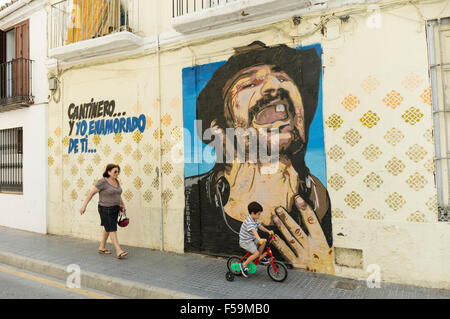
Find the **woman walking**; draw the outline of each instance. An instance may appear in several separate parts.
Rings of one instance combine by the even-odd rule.
[[[122,190],[118,181],[117,178],[120,172],[120,167],[115,164],[108,164],[103,174],[103,178],[99,180],[89,194],[80,210],[81,215],[85,213],[87,205],[95,194],[99,192],[99,198],[98,209],[101,220],[101,226],[104,226],[101,243],[97,251],[102,254],[110,254],[112,253],[106,249],[107,238],[110,237],[115,249],[117,258],[121,259],[129,253],[123,250],[122,250],[119,244],[117,236],[117,223],[120,206],[126,207],[125,206],[121,197]]]

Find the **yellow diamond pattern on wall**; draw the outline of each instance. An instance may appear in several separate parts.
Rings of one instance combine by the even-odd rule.
[[[354,159],[352,159],[348,161],[347,162],[344,167],[344,168],[349,175],[354,176],[358,174],[362,168],[362,167],[359,163],[359,162]]]
[[[173,197],[173,192],[169,189],[167,189],[162,192],[162,200],[164,205],[168,205],[167,204]]]
[[[122,142],[123,138],[122,134],[120,133],[118,133],[114,135],[113,140],[114,140],[116,144],[120,144]]]
[[[355,96],[351,94],[349,94],[349,95],[345,97],[343,101],[341,103],[347,110],[352,111],[358,107],[360,103],[360,100]]]
[[[54,160],[52,156],[49,156],[48,159],[48,166],[50,167],[54,164]]]
[[[372,162],[376,160],[381,156],[382,152],[379,147],[374,145],[375,144],[370,144],[370,145],[366,147],[362,153],[366,160],[368,160]]]
[[[140,177],[136,177],[133,182],[133,184],[137,190],[140,190],[142,188],[143,184],[143,182],[141,178]]]
[[[56,137],[60,137],[62,133],[62,131],[61,127],[57,127],[54,131],[54,133]]]
[[[375,127],[380,119],[380,117],[375,113],[370,110],[368,112],[364,113],[363,117],[361,117],[360,122],[365,126],[369,128]]]
[[[395,176],[396,176],[402,172],[404,170],[405,166],[401,160],[395,157],[394,157],[390,160],[389,160],[385,166],[385,167],[389,172]]]
[[[171,138],[175,141],[181,141],[183,135],[183,131],[180,127],[176,126],[170,131]]]
[[[103,149],[103,154],[107,156],[109,156],[111,152],[111,147],[108,145],[106,145]]]
[[[164,135],[162,130],[160,129],[156,129],[153,134],[154,139],[158,140],[161,136],[162,139],[163,135]]]
[[[372,172],[366,176],[364,180],[365,185],[370,189],[373,190],[375,190],[380,187],[383,182],[383,181],[379,175],[374,172]]]
[[[182,186],[184,182],[182,178],[178,175],[177,175],[172,179],[172,183],[175,188],[178,189],[179,189],[181,185]]]
[[[423,135],[423,136],[427,141],[431,143],[432,141],[433,143],[433,133],[432,129],[427,129]]]
[[[101,140],[101,136],[99,135],[94,135],[92,139],[93,139],[93,141],[94,145],[98,146],[100,144]]]
[[[150,190],[146,190],[143,195],[144,200],[147,202],[151,202],[151,201],[153,197],[152,192]]]
[[[159,189],[159,178],[157,177],[155,178],[154,178],[152,182],[152,186],[156,189]]]
[[[363,201],[362,197],[357,193],[353,191],[349,194],[348,193],[344,199],[344,200],[347,206],[352,207],[350,208],[355,209],[360,206]]]
[[[166,140],[162,142],[161,147],[162,145],[161,149],[162,155],[164,155],[169,154],[172,148],[172,144],[167,140]]]
[[[77,163],[78,162],[80,166],[84,163],[85,159],[83,155],[81,154],[80,154],[77,159]]]
[[[395,128],[390,129],[392,130],[387,131],[387,132],[384,137],[387,142],[388,143],[394,146],[395,146],[402,141],[404,137],[405,137],[401,131]]]
[[[409,216],[406,220],[406,221],[411,222],[425,222],[425,214],[424,214],[419,211],[417,211],[413,213],[409,215]]]
[[[172,118],[169,113],[168,115],[167,112],[161,119],[162,124],[167,127],[168,126],[170,125],[172,121]]]
[[[132,174],[133,170],[132,166],[128,164],[124,166],[123,171],[128,178],[131,174]]]
[[[430,211],[437,212],[438,208],[437,197],[435,196],[431,197],[429,197],[427,203],[426,201],[426,205]]]
[[[342,210],[338,208],[334,208],[336,209],[332,209],[332,216],[333,218],[337,218],[346,219],[347,218]]]
[[[123,149],[124,154],[128,156],[129,155],[131,154],[132,150],[132,146],[130,144],[126,144]]]
[[[48,140],[48,147],[51,148],[54,144],[54,142],[53,138],[49,137]]]
[[[392,193],[392,195],[391,193],[385,201],[388,205],[389,207],[395,211],[399,210],[400,209],[404,206],[406,202],[402,195],[401,195],[396,192]]]
[[[428,172],[433,173],[435,173],[435,160],[433,159],[429,159],[429,160],[425,162],[424,166]]]
[[[168,162],[167,162],[162,166],[162,170],[164,174],[168,175],[172,172],[173,168],[173,166]]]
[[[70,146],[69,145],[70,140],[67,136],[62,139],[62,144],[66,147]]]
[[[92,165],[88,165],[85,170],[86,174],[89,176],[91,176],[93,172],[93,169]]]
[[[425,184],[427,184],[427,181],[424,176],[417,172],[416,172],[407,179],[406,182],[410,187],[416,191],[418,191],[424,188]]]
[[[420,76],[414,73],[410,73],[409,75],[405,77],[405,78],[401,83],[403,87],[411,91],[414,91],[418,89],[421,85],[423,81],[422,80]]]
[[[394,109],[400,105],[404,99],[400,94],[401,93],[394,91],[396,90],[393,90],[385,96],[382,100],[385,104],[386,106],[391,108]]]
[[[418,108],[412,107],[409,108],[409,109],[405,111],[402,115],[402,117],[406,123],[413,125],[414,125],[420,121],[423,116],[423,115]]]
[[[84,187],[84,183],[85,184],[83,179],[81,178],[80,177],[77,181],[77,185],[78,189],[82,189]]]
[[[346,143],[353,147],[355,145],[361,140],[362,136],[357,131],[352,128],[344,134],[343,138]]]
[[[344,178],[337,173],[335,174],[329,178],[328,183],[331,187],[338,191],[339,190],[341,189],[346,182],[345,182]]]
[[[384,217],[380,211],[374,208],[372,209],[370,209],[364,216],[365,219],[374,220],[383,220],[384,218]]]
[[[138,144],[139,144],[143,137],[143,134],[138,130],[136,130],[133,134],[133,140]]]
[[[153,150],[153,146],[150,144],[148,143],[144,145],[144,152],[148,154],[152,152]]]
[[[153,169],[152,165],[150,163],[147,163],[143,166],[143,170],[146,175],[150,175],[152,173]]]
[[[420,97],[424,103],[430,106],[432,106],[432,98],[431,94],[432,94],[431,86],[424,90],[423,92],[420,96]]]
[[[340,146],[336,145],[332,147],[331,147],[327,153],[327,154],[330,158],[336,162],[337,162],[342,159],[345,154],[345,153]]]
[[[414,144],[414,145],[410,147],[408,151],[406,153],[410,160],[416,163],[417,163],[423,159],[424,159],[427,154],[427,151],[421,146],[417,144]]]
[[[98,165],[100,164],[101,160],[101,158],[99,154],[96,154],[93,159],[95,164]]]
[[[134,196],[132,192],[130,190],[126,190],[123,194],[124,198],[128,201],[130,201],[133,197]]]
[[[78,197],[78,193],[74,190],[72,190],[71,195],[70,194],[71,199],[75,201],[75,199],[76,201]]]
[[[113,159],[116,164],[121,164],[123,160],[123,156],[119,153],[117,153],[115,154]]]
[[[371,93],[375,91],[380,84],[380,82],[373,76],[367,76],[361,83],[361,85],[360,85],[363,90],[364,91],[370,94]]]
[[[71,173],[73,177],[74,176],[77,175],[77,174],[79,170],[77,166],[75,165],[73,165],[71,169]]]
[[[340,116],[334,113],[330,116],[329,116],[325,123],[329,128],[334,130],[335,132],[343,123],[343,121]]]
[[[132,157],[133,155],[133,159],[137,160],[135,161],[139,161],[141,160],[143,156],[141,152],[139,151],[141,150],[136,150],[135,152],[134,150]]]
[[[62,187],[63,185],[64,190],[67,190],[70,186],[70,181],[66,179],[63,181]]]

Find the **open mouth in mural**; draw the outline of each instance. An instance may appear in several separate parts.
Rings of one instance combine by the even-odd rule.
[[[263,106],[258,107],[258,110],[254,116],[252,123],[255,128],[265,128],[269,130],[278,129],[282,134],[291,130],[291,123],[292,115],[290,111],[290,103],[284,99],[282,100],[275,100]]]

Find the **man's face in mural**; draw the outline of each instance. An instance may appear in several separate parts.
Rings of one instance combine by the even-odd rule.
[[[301,95],[294,81],[284,72],[279,67],[272,65],[260,65],[243,69],[227,82],[224,89],[225,105],[227,109],[227,121],[235,128],[244,128],[267,129],[270,140],[270,130],[275,129],[279,129],[279,145],[280,151],[287,149],[294,142],[303,144],[305,140],[304,117],[304,110]],[[301,145],[296,145],[297,149]]]

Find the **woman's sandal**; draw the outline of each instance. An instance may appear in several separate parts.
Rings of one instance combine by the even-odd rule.
[[[111,253],[111,251],[107,250],[108,249],[102,250],[99,249],[98,252],[100,254],[110,255]]]
[[[118,259],[122,259],[124,257],[128,255],[128,252],[124,251],[118,255],[117,256]]]

